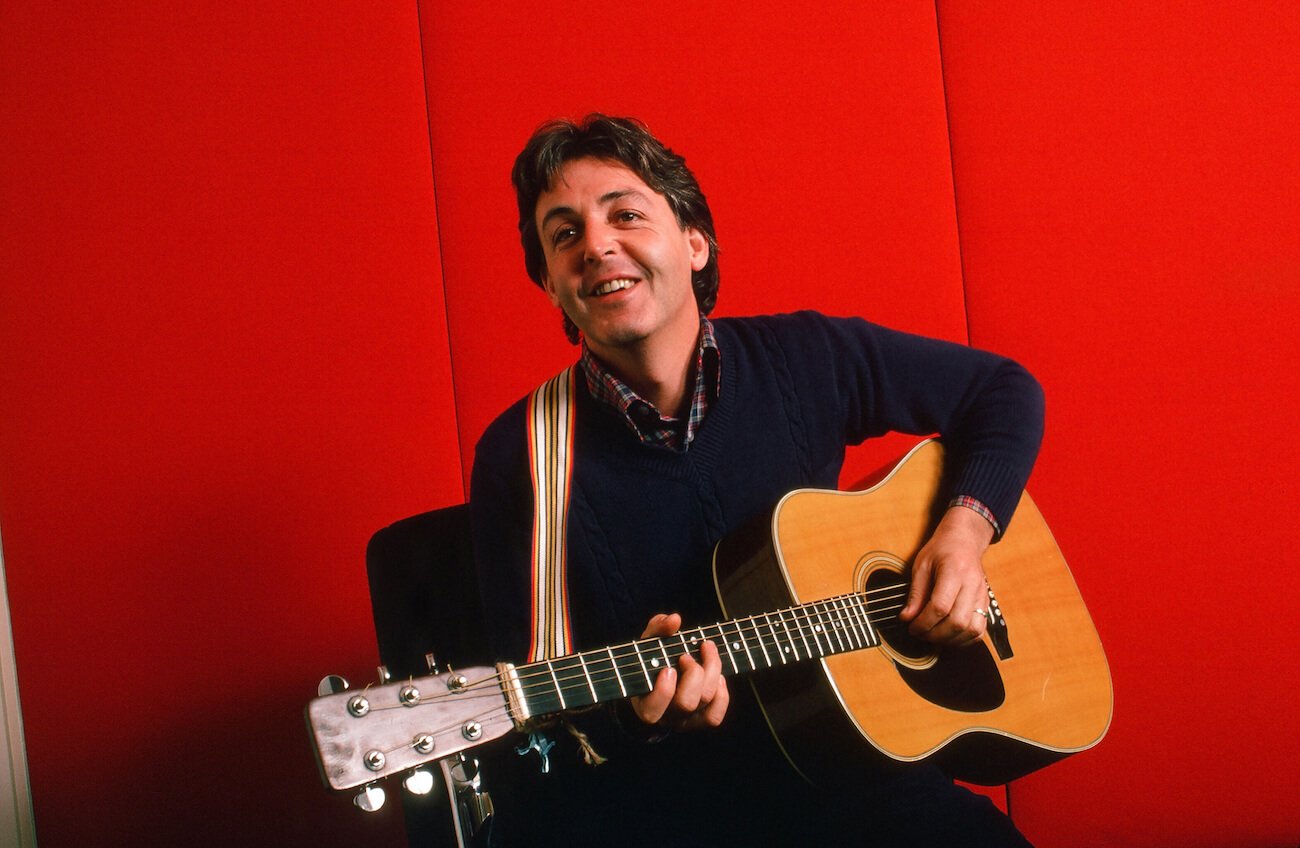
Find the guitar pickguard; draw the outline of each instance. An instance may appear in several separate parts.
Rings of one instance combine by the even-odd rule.
[[[1006,692],[996,660],[982,642],[937,653],[934,646],[911,635],[901,621],[879,626],[879,634],[898,674],[916,695],[940,707],[961,712],[984,712],[996,709],[1005,702]],[[886,595],[905,595],[908,585],[902,560],[885,552],[872,552],[861,559],[855,571],[855,584],[871,598]]]
[[[940,654],[935,663],[924,669],[917,669],[895,662],[897,672],[910,689],[920,697],[938,706],[952,710],[971,713],[995,710],[1005,703],[1006,692],[996,661],[983,643],[978,642],[969,646],[947,650]],[[900,628],[882,629],[882,637],[887,643],[890,639],[890,631],[904,631]]]

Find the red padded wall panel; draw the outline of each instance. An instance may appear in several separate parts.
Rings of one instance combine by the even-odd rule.
[[[1110,656],[1117,697],[1112,732],[1099,748],[1021,782],[1012,790],[1017,820],[1040,845],[1225,846],[1295,845],[1300,832],[1295,813],[1300,739],[1293,726],[1297,670],[1290,625],[1300,614],[1292,513],[1300,464],[1292,432],[1299,411],[1300,221],[1299,213],[1300,19],[1290,4],[1249,2],[1240,4],[1005,4],[997,10],[941,2],[940,29],[950,109],[957,200],[973,342],[1009,351],[1034,365],[1048,392],[1048,434],[1034,489],[1088,599]]]
[[[400,838],[393,813],[372,822],[321,787],[307,745],[300,712],[323,672],[364,672],[376,663],[362,553],[370,532],[394,518],[463,497],[442,304],[416,7],[247,3],[50,5],[9,1],[0,13],[0,157],[5,215],[0,250],[0,514],[38,834],[42,845],[318,845]]]
[[[787,5],[765,3],[723,6],[677,3],[615,7],[589,2],[571,3],[559,17],[549,8],[499,10],[490,20],[474,5],[422,2],[421,6],[435,167],[463,450],[468,472],[474,441],[495,414],[573,358],[555,313],[524,274],[508,177],[513,158],[534,127],[551,116],[579,116],[589,111],[636,115],[687,157],[711,201],[722,246],[719,315],[813,307],[961,340],[965,338],[947,137],[933,7],[921,3],[883,9],[843,1],[819,7],[816,14],[791,15]],[[895,443],[853,460],[845,476],[859,476],[900,446]]]

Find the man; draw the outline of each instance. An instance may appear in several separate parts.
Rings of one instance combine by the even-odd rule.
[[[594,115],[579,123],[555,122],[538,129],[516,161],[513,174],[527,272],[562,312],[566,333],[582,347],[574,385],[573,455],[568,503],[567,592],[576,651],[719,621],[709,563],[715,542],[798,486],[834,488],[846,446],[890,430],[942,434],[957,472],[938,527],[912,564],[909,598],[900,615],[918,637],[952,649],[978,639],[985,631],[983,552],[1010,519],[1041,440],[1042,395],[1034,379],[1011,361],[964,347],[890,331],[857,319],[831,319],[814,313],[709,322],[718,286],[716,237],[707,203],[686,164],[634,121]],[[890,777],[864,774],[861,785],[813,789],[784,762],[745,683],[723,679],[717,646],[706,641],[697,655],[659,672],[651,692],[610,709],[574,716],[546,738],[546,774],[535,757],[506,757],[499,763],[498,834],[503,844],[720,845],[787,844],[1025,844],[993,806],[921,766]],[[470,497],[482,597],[501,660],[526,660],[532,627],[531,556],[534,508],[523,400],[492,423],[477,447]],[[605,757],[601,766],[582,763],[578,749]]]

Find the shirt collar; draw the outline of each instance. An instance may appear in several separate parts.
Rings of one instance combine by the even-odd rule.
[[[701,425],[710,405],[719,396],[721,380],[720,353],[711,322],[701,314],[701,325],[689,411],[684,419],[664,415],[651,403],[643,398],[608,370],[583,341],[580,366],[590,394],[618,414],[642,443],[682,451],[686,450]]]

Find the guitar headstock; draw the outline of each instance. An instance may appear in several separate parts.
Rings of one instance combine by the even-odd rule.
[[[309,732],[325,782],[335,790],[351,789],[441,759],[507,734],[514,726],[495,668],[476,667],[351,690],[337,691],[313,699],[305,709]]]

